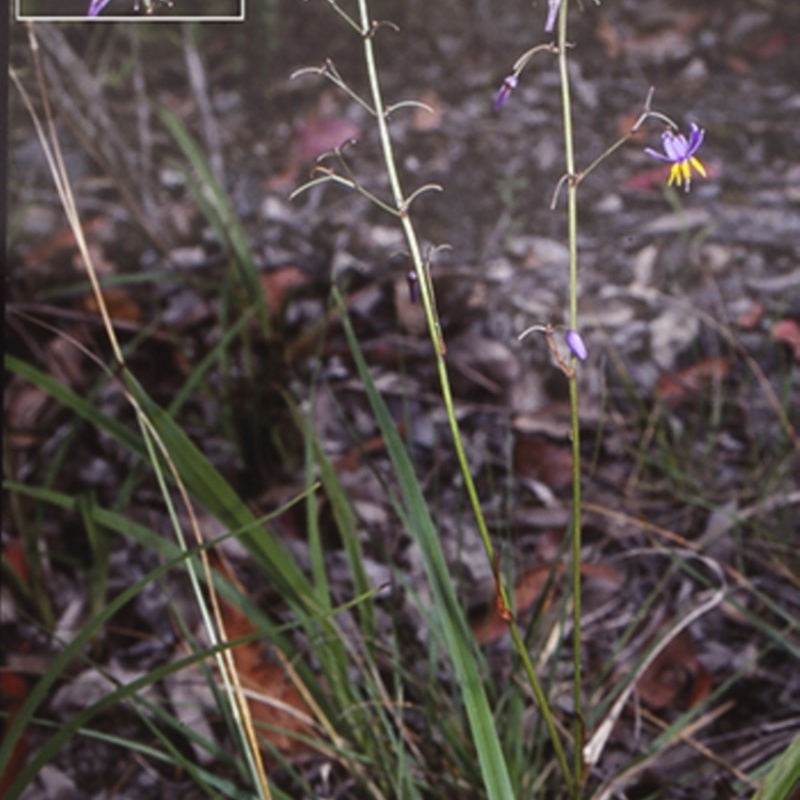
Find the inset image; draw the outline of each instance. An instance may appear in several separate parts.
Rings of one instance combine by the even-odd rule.
[[[195,21],[242,21],[245,15],[245,0],[15,0],[16,19],[21,20],[60,21]]]

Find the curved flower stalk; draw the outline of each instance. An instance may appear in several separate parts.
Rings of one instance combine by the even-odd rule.
[[[575,368],[561,354],[555,336],[557,328],[550,324],[536,324],[529,327],[518,336],[518,341],[521,341],[533,332],[540,332],[544,334],[549,349],[555,363],[569,380],[576,375]],[[568,329],[563,337],[571,355],[579,361],[585,361],[588,357],[588,350],[580,333],[573,329]]]
[[[557,52],[557,46],[548,43],[539,45],[532,48],[527,51],[517,60],[511,73],[505,77],[498,91],[495,96],[494,105],[495,111],[499,111],[506,103],[514,89],[518,86],[520,75],[535,54],[539,52],[546,51],[553,53]]]

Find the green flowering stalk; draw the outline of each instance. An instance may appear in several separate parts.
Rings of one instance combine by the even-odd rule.
[[[569,363],[562,358],[554,342],[552,326],[538,324],[530,327],[518,338],[523,339],[530,331],[539,331],[545,334],[551,354],[569,382],[572,455],[572,518],[570,527],[571,545],[571,587],[573,606],[573,716],[574,757],[572,769],[572,789],[578,795],[585,781],[587,770],[581,745],[585,738],[582,708],[581,649],[581,503],[580,434],[577,371],[578,363],[587,360],[588,350],[579,331],[578,308],[577,191],[580,184],[597,166],[623,145],[650,119],[658,119],[668,126],[662,137],[663,153],[647,147],[646,154],[670,166],[668,185],[684,186],[689,192],[693,172],[705,177],[708,171],[696,155],[704,142],[705,132],[695,124],[691,124],[689,138],[680,133],[679,127],[667,116],[651,109],[652,88],[649,93],[642,113],[629,131],[580,172],[575,165],[568,57],[567,29],[569,0],[548,0],[548,11],[544,32],[551,33],[558,22],[555,44],[538,46],[526,51],[503,81],[495,97],[494,105],[497,112],[508,102],[513,91],[519,84],[520,75],[535,53],[549,50],[557,55],[561,94],[566,172],[556,187],[551,208],[555,208],[560,190],[566,185],[567,203],[569,265],[569,311],[567,329],[564,338],[570,353]]]

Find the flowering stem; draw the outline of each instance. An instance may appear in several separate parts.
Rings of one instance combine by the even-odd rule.
[[[582,752],[583,730],[581,687],[581,487],[580,462],[580,431],[578,407],[577,359],[574,353],[571,358],[572,374],[568,376],[569,385],[572,452],[572,478],[571,569],[573,612],[573,693],[574,717],[573,736],[574,740],[573,785],[574,797],[579,795],[583,774]],[[558,26],[558,58],[561,90],[565,153],[567,177],[569,271],[569,329],[578,332],[577,219],[577,178],[575,167],[571,104],[567,51],[567,22],[569,1],[563,0],[560,8]]]
[[[358,0],[359,18],[373,108],[377,123],[384,162],[397,215],[400,219],[414,272],[421,302],[434,352],[441,393],[461,474],[486,555],[492,565],[498,564],[475,484],[465,452],[458,423],[445,359],[446,349],[435,305],[435,298],[429,270],[422,256],[416,232],[409,214],[410,197],[405,197],[396,167],[391,138],[388,130],[386,107],[383,101],[372,40],[376,27],[369,18],[366,0]],[[509,611],[509,627],[512,640],[520,658],[551,739],[555,755],[570,791],[574,790],[573,779],[547,698],[537,676],[526,644],[511,610],[510,598],[498,565],[495,569],[495,576],[498,607]]]
[[[372,27],[367,8],[367,0],[359,0],[359,11],[368,77],[379,133],[384,163],[397,212],[400,219],[415,275],[426,320],[435,355],[440,387],[450,426],[458,461],[483,543],[490,560],[494,563],[494,553],[486,523],[481,510],[477,492],[462,443],[454,407],[454,403],[445,361],[445,347],[437,314],[429,270],[422,257],[417,234],[408,212],[408,201],[404,194],[397,171],[391,138],[388,130],[385,107],[379,82],[372,41]],[[508,597],[503,596],[503,602],[507,604]]]

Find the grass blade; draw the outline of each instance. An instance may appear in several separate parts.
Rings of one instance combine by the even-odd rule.
[[[770,771],[754,796],[752,800],[789,800],[796,796],[796,792],[800,786],[800,737],[796,737],[779,758]]]
[[[400,487],[407,528],[420,547],[434,602],[434,612],[447,646],[447,651],[457,674],[488,796],[492,800],[511,800],[515,795],[487,696],[477,668],[478,656],[475,643],[456,595],[436,529],[411,463],[393,420],[371,377],[340,294],[334,288],[334,299],[338,306],[347,339],[360,377],[384,439]]]

